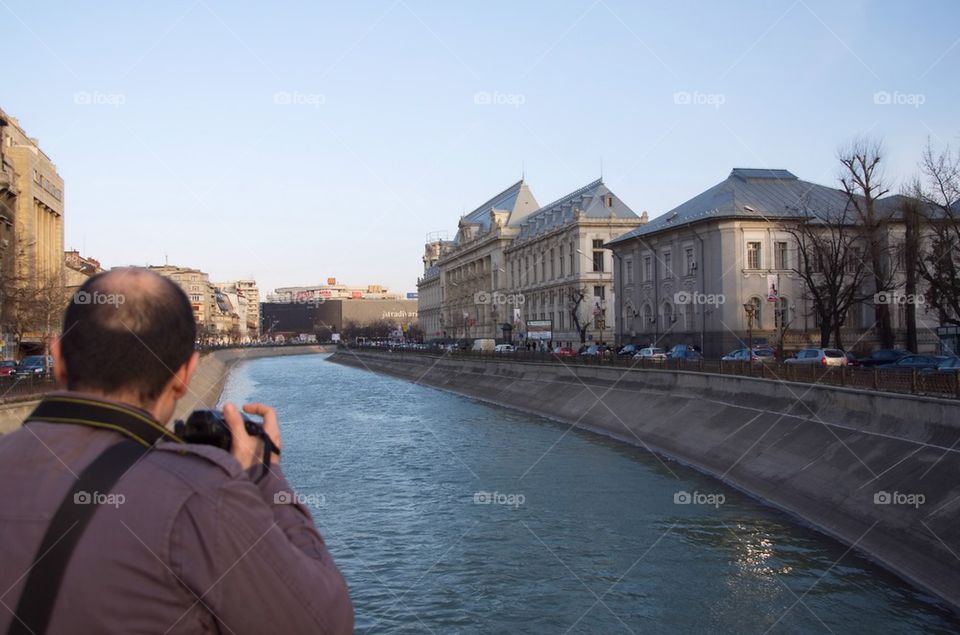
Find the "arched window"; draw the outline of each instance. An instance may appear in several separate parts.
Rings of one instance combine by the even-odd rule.
[[[674,307],[669,301],[665,301],[662,307],[662,328],[669,328],[675,321]]]
[[[644,304],[641,313],[643,321],[643,329],[650,329],[653,321],[653,310],[651,304]]]

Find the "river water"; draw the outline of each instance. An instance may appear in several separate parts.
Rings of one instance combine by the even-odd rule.
[[[290,482],[311,508],[317,525],[350,585],[358,633],[911,633],[960,632],[960,622],[946,607],[836,542],[718,482],[640,449],[548,420],[330,362],[321,354],[253,360],[233,368],[222,398],[233,402],[262,401],[278,408],[284,443],[283,466]]]

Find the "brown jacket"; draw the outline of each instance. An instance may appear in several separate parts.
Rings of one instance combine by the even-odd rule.
[[[114,496],[98,508],[75,550],[67,568],[49,626],[48,633],[352,633],[353,613],[346,585],[305,507],[290,500],[292,491],[277,466],[257,485],[230,454],[215,447],[160,442],[131,468],[111,491]],[[31,422],[0,440],[0,633],[6,632],[49,520],[84,468],[109,446],[125,438],[116,432],[77,425]]]

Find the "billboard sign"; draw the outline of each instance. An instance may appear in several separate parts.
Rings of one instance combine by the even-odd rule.
[[[528,320],[526,325],[527,327],[527,338],[533,340],[549,341],[553,339],[552,332],[552,320]]]
[[[405,295],[407,299],[418,299],[418,292],[409,292]]]

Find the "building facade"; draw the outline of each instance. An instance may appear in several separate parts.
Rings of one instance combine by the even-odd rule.
[[[798,272],[798,242],[791,231],[805,210],[814,209],[827,214],[848,208],[849,196],[840,190],[801,180],[787,170],[745,169],[734,169],[728,178],[666,213],[609,243],[616,256],[614,277],[618,342],[669,347],[677,343],[699,346],[708,357],[718,357],[753,340],[789,350],[819,345],[819,325],[804,281]],[[875,348],[875,305],[869,300],[854,305],[842,330],[845,347],[856,350]],[[934,316],[918,310],[922,350],[931,350],[935,345]],[[905,318],[903,308],[891,312],[898,340],[903,341]],[[903,226],[893,223],[888,240],[902,240]]]
[[[324,341],[333,334],[341,334],[353,327],[364,327],[379,324],[390,325],[390,331],[398,329],[406,333],[411,326],[417,325],[417,301],[404,299],[362,298],[334,298],[321,301],[265,302],[261,306],[263,338],[268,341],[288,341],[312,335]]]
[[[615,330],[615,317],[613,280],[614,258],[606,243],[642,224],[646,220],[638,216],[601,181],[597,180],[538,210],[521,221],[518,234],[505,252],[508,293],[502,298],[491,298],[492,303],[506,302],[500,313],[515,323],[516,341],[526,336],[525,324],[531,321],[550,322],[553,344],[576,347],[583,343],[613,343]]]
[[[203,327],[210,324],[214,309],[212,305],[214,301],[209,275],[199,269],[169,265],[152,266],[146,268],[170,279],[180,286],[190,300],[198,327]]]
[[[246,300],[246,328],[248,336],[251,341],[259,341],[260,337],[260,326],[261,322],[260,305],[260,293],[256,281],[251,279],[237,280],[234,284],[237,293],[242,295]]]
[[[509,320],[498,305],[484,300],[507,292],[507,284],[504,252],[518,235],[520,222],[538,209],[538,205],[526,182],[521,180],[490,199],[460,219],[456,236],[453,241],[437,241],[433,246],[428,242],[427,251],[436,250],[435,265],[439,271],[442,303],[439,318],[439,331],[442,339],[498,338],[502,336],[502,325]]]
[[[598,343],[612,341],[614,335],[613,284],[613,256],[604,244],[644,222],[599,179],[541,208],[525,182],[521,180],[461,218],[455,240],[433,239],[426,242],[423,259],[424,273],[418,282],[420,320],[427,341],[492,338],[505,342],[522,343],[527,339],[528,321],[550,322],[551,344],[579,345],[581,341]]]
[[[419,325],[423,333],[425,341],[435,340],[443,337],[442,318],[442,312],[443,298],[440,271],[435,263],[426,269],[423,275],[418,281],[417,312]]]
[[[9,227],[1,230],[0,247],[5,250],[14,248],[16,277],[24,284],[42,286],[59,280],[63,272],[64,236],[64,183],[51,159],[41,150],[37,139],[29,137],[16,120],[0,111],[0,155],[3,168],[0,183],[4,190],[2,201],[5,208],[1,224],[8,225],[12,209],[13,236],[9,236]]]
[[[0,286],[2,290],[2,355],[6,358],[46,351],[51,339],[57,334],[66,302],[63,241],[64,183],[51,159],[40,149],[38,140],[29,136],[21,127],[16,119],[0,110]]]
[[[232,282],[213,283],[214,288],[223,296],[219,302],[218,308],[221,312],[225,311],[219,305],[224,304],[229,306],[226,312],[233,312],[237,314],[237,321],[235,330],[231,326],[231,333],[242,345],[260,340],[260,306],[259,291],[255,280],[242,280]],[[219,326],[217,332],[221,332]]]
[[[72,295],[75,291],[91,277],[103,271],[103,268],[98,260],[91,258],[82,256],[77,250],[69,250],[64,253],[64,285],[66,288],[68,297]]]

